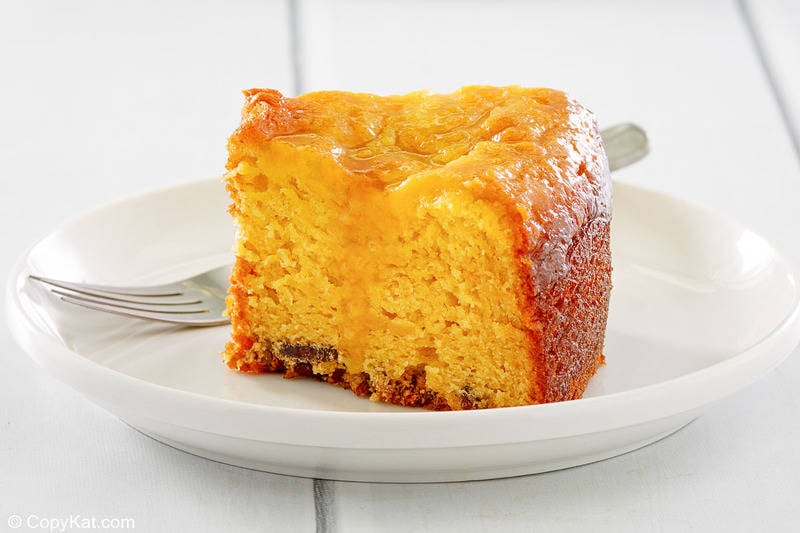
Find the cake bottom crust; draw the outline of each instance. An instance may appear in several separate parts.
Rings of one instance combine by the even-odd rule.
[[[281,344],[277,357],[270,349],[265,351],[263,359],[255,363],[246,364],[236,369],[242,372],[263,373],[284,373],[284,378],[311,377],[353,391],[358,397],[366,397],[392,404],[411,407],[422,407],[433,410],[453,410],[445,397],[426,388],[424,365],[409,366],[398,379],[391,379],[383,386],[376,383],[367,372],[349,373],[344,366],[336,363],[331,371],[315,372],[314,367],[327,361],[316,357],[320,352],[333,357],[329,360],[334,362],[339,353],[334,347],[290,344]],[[468,396],[463,394],[459,397],[461,409],[475,409],[473,403]]]

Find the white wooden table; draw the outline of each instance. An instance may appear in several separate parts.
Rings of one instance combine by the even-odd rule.
[[[799,266],[798,209],[800,174],[800,4],[790,0],[677,2],[463,2],[381,1],[225,2],[53,3],[18,1],[0,4],[0,276],[4,281],[17,256],[62,220],[109,201],[151,189],[219,174],[225,159],[225,138],[237,123],[241,88],[266,85],[290,93],[327,88],[397,93],[420,88],[450,90],[467,83],[542,85],[567,89],[595,111],[604,125],[633,120],[650,131],[653,151],[646,161],[618,173],[618,179],[666,191],[730,214],[768,238]],[[37,526],[54,517],[133,518],[138,531],[686,531],[796,531],[800,529],[800,357],[796,353],[765,380],[715,405],[684,430],[644,449],[606,461],[569,470],[507,480],[441,485],[387,485],[313,481],[245,470],[190,456],[144,437],[44,373],[21,352],[0,319],[0,531],[13,514]]]

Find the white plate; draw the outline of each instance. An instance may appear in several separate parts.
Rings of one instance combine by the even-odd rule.
[[[606,344],[607,363],[592,380],[584,399],[536,406],[461,412],[431,412],[377,404],[354,396],[351,392],[308,379],[285,380],[275,375],[240,375],[226,369],[219,356],[229,328],[184,329],[102,314],[60,303],[26,277],[29,273],[101,283],[162,282],[229,262],[233,231],[226,209],[228,200],[220,181],[214,179],[156,192],[94,211],[70,222],[33,247],[14,269],[8,284],[7,305],[11,328],[20,345],[46,369],[131,425],[167,444],[211,459],[272,472],[333,479],[398,482],[468,480],[523,475],[587,463],[630,451],[664,437],[694,419],[704,406],[751,383],[781,361],[800,340],[799,295],[792,271],[764,240],[724,218],[663,195],[616,183],[613,228],[614,287]]]

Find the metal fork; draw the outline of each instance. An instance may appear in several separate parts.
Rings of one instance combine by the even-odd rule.
[[[29,278],[52,287],[51,291],[63,301],[91,309],[127,316],[190,326],[211,326],[227,324],[229,318],[222,316],[224,308],[231,265],[226,265],[177,282],[162,285],[142,287],[127,287],[87,284],[63,281],[30,274]]]
[[[147,287],[120,287],[69,282],[31,275],[31,279],[51,286],[53,292],[66,302],[92,309],[126,316],[192,326],[210,326],[228,324],[228,319],[222,316],[231,266],[227,265],[181,281],[163,285]],[[646,134],[641,128],[633,124],[619,124],[601,132],[611,171],[634,163],[646,155],[649,148]]]

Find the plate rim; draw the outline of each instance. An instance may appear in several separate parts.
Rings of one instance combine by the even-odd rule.
[[[224,435],[276,443],[334,448],[394,449],[486,446],[552,439],[622,428],[702,408],[756,381],[784,360],[800,341],[800,294],[795,283],[793,308],[774,329],[748,348],[724,360],[680,376],[623,391],[575,400],[526,406],[464,411],[357,412],[276,406],[215,397],[162,385],[109,368],[70,350],[55,338],[41,334],[21,302],[19,290],[26,281],[28,256],[45,240],[76,222],[109,209],[177,189],[209,185],[212,180],[198,180],[157,189],[105,204],[67,220],[28,248],[12,268],[6,284],[6,312],[12,336],[28,355],[52,374],[105,408],[124,418],[130,407],[124,402],[110,400],[102,394],[104,380],[110,380],[125,391],[123,396],[136,392],[171,408],[158,411],[160,420],[175,424],[175,418],[162,416],[201,410],[203,417],[181,417],[183,427]],[[676,202],[711,215],[745,229],[730,217],[669,194],[614,180],[614,189],[628,189],[631,193],[657,195],[661,201]],[[369,426],[369,431],[385,438],[364,440],[343,437],[342,426]],[[225,416],[230,409],[238,411],[237,420],[250,417],[286,423],[276,435],[274,422],[247,427]],[[469,443],[465,444],[463,430],[484,427],[489,424],[502,431],[471,431]],[[776,256],[796,278],[795,271],[782,255],[770,245]],[[609,423],[606,414],[613,411],[626,414]],[[655,401],[660,405],[660,416],[654,416],[650,407]],[[679,390],[685,392],[686,384],[693,384],[692,394],[673,394]],[[316,438],[309,438],[308,424],[316,427]],[[416,429],[436,438],[419,439]],[[440,426],[464,426],[442,432]],[[541,429],[540,422],[546,422],[547,432]],[[715,385],[700,387],[697,382]],[[460,434],[455,438],[445,433]],[[583,429],[575,432],[575,424]]]

